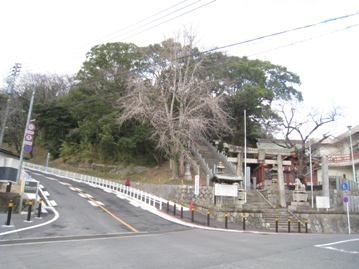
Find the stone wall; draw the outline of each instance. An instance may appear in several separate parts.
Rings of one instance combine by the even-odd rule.
[[[144,191],[174,202],[178,204],[183,204],[188,206],[191,201],[194,201],[196,209],[205,214],[210,211],[213,218],[220,221],[225,221],[225,214],[228,214],[228,222],[240,225],[243,223],[243,214],[246,214],[246,225],[247,229],[268,229],[267,225],[264,221],[262,212],[259,210],[244,210],[233,205],[217,206],[213,204],[213,187],[200,186],[198,196],[194,196],[194,188],[191,186],[167,185],[147,184],[141,183],[132,186]],[[343,199],[343,195],[359,197],[359,191],[345,192],[335,190],[330,190],[330,203],[331,207],[327,212],[324,208],[319,210],[314,209],[304,212],[295,212],[295,215],[302,220],[307,219],[310,231],[314,233],[348,233],[348,226],[347,215],[344,210]],[[279,204],[279,192],[272,190],[261,190],[262,194],[274,205]],[[350,213],[351,233],[359,233],[359,211]],[[292,191],[286,189],[286,200],[288,205],[292,200]],[[314,191],[314,197],[322,195],[322,191]],[[311,201],[311,194],[309,191],[308,196],[309,203]]]

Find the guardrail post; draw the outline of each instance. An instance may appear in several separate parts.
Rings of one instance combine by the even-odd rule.
[[[39,200],[38,211],[37,218],[40,218],[41,214],[42,200],[42,199]]]
[[[305,228],[307,234],[308,232],[308,220],[305,220]]]
[[[245,226],[246,218],[245,214],[242,215],[243,223],[243,230],[245,230]]]
[[[191,216],[191,221],[193,224],[194,220],[194,207],[192,207]]]
[[[225,229],[229,228],[228,227],[228,213],[226,213],[225,216]]]
[[[275,229],[276,227],[276,233],[278,233],[278,217],[274,220],[276,221],[275,226],[276,224]]]
[[[210,211],[208,211],[207,214],[207,226],[210,226]]]
[[[174,202],[174,216],[176,216],[176,202]]]
[[[29,208],[28,209],[27,221],[30,221],[31,217],[31,214],[33,202],[31,199],[28,204]]]
[[[290,218],[288,218],[288,233],[290,233],[290,222],[291,222]]]
[[[298,218],[298,233],[301,233],[301,225],[300,227],[301,222]]]
[[[7,218],[6,225],[9,226],[11,222],[11,218],[13,205],[13,201],[11,199],[8,204],[8,214]]]
[[[169,211],[169,200],[167,200],[167,214]]]
[[[181,219],[183,219],[183,204],[181,204]]]

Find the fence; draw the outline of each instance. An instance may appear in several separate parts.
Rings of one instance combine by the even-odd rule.
[[[25,162],[24,164],[26,168],[40,171],[75,180],[105,188],[109,190],[115,191],[142,202],[159,209],[162,210],[163,203],[167,203],[170,201],[166,201],[162,198],[138,189],[115,182],[96,177],[90,176],[68,171],[43,166],[29,163]],[[173,206],[173,201],[169,203]]]

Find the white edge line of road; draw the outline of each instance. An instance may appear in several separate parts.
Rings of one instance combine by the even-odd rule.
[[[1,236],[14,233],[19,232],[26,230],[37,228],[51,223],[55,221],[59,218],[59,214],[54,207],[50,206],[48,206],[47,209],[49,209],[53,210],[54,214],[55,214],[54,218],[46,222],[36,225],[23,228],[9,231],[8,232],[0,233],[0,237]],[[49,201],[48,201],[46,196],[44,196],[48,204],[50,205]],[[38,189],[42,192],[41,188]]]

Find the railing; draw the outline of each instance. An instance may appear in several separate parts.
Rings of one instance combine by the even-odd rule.
[[[192,152],[196,159],[199,161],[201,167],[205,172],[207,176],[208,174],[210,178],[211,176],[212,178],[213,174],[211,170],[206,162],[203,158],[201,154],[198,151],[198,149],[195,149],[193,146],[192,148]]]
[[[203,138],[201,139],[212,152],[217,158],[218,159],[228,168],[233,175],[237,175],[236,167],[231,163],[227,161],[227,156],[225,156],[221,151],[220,153],[216,147],[215,147],[209,142],[205,139]]]
[[[34,164],[26,162],[24,162],[25,167],[31,169],[53,174],[58,176],[80,181],[88,184],[92,184],[115,192],[126,196],[130,198],[135,199],[142,202],[154,207],[154,208],[158,207],[159,210],[162,210],[162,205],[165,201],[164,199],[151,194],[132,187],[126,186],[117,182],[115,182],[95,177],[58,169]],[[167,200],[166,203],[169,203]],[[172,204],[174,202],[170,202]]]
[[[344,154],[340,155],[329,155],[328,158],[328,162],[332,163],[345,162],[345,161],[347,162],[352,161],[351,154]],[[355,152],[353,155],[354,159],[359,159],[359,152]]]

